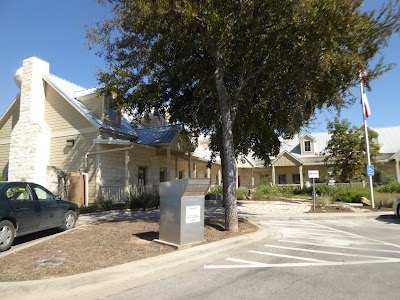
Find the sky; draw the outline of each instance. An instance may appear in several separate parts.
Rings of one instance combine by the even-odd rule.
[[[0,0],[0,35],[1,39],[0,58],[0,117],[5,112],[15,98],[19,91],[14,81],[14,75],[17,69],[22,66],[22,60],[33,55],[50,63],[50,73],[84,87],[88,88],[97,86],[96,71],[106,68],[104,62],[85,46],[86,41],[84,24],[91,26],[109,13],[107,9],[99,5],[96,0],[18,0]],[[398,64],[395,68],[374,81],[370,82],[372,91],[367,93],[372,115],[366,120],[369,126],[376,127],[400,126],[400,97],[398,92],[400,84],[400,32],[392,37],[388,48],[384,49],[385,62]],[[340,118],[349,120],[352,125],[359,126],[363,123],[361,105],[358,101],[352,106],[341,111]],[[326,131],[327,119],[332,121],[336,113],[325,110],[316,114],[316,120],[307,131],[316,132]],[[384,0],[366,0],[364,8],[368,10],[379,7]],[[352,90],[356,94],[360,91]]]

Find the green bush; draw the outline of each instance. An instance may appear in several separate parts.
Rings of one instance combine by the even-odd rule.
[[[144,209],[155,208],[159,207],[160,203],[160,198],[158,194],[141,194],[137,195],[132,195],[129,200],[126,206],[127,208],[134,209]]]
[[[246,198],[247,193],[247,189],[242,187],[241,187],[237,189],[236,192],[236,196],[238,200],[242,200]]]
[[[289,197],[293,196],[294,192],[293,187],[289,186],[271,186],[269,183],[265,182],[261,182],[255,189],[252,195],[253,200],[254,199],[272,198],[281,197]]]
[[[210,194],[223,194],[223,186],[221,185],[215,185],[217,186],[210,187],[209,191],[207,192]]]
[[[99,209],[97,205],[98,204],[91,204],[93,205],[85,206],[81,206],[79,209],[79,213],[82,214],[97,212],[99,211]]]
[[[400,193],[400,183],[394,180],[392,180],[387,183],[388,184],[382,185],[376,188],[376,191],[382,193]]]
[[[106,211],[112,210],[113,208],[113,202],[110,200],[102,200],[97,203],[97,208],[98,206],[99,210]]]
[[[360,203],[362,198],[365,197],[365,198],[369,198],[369,189],[365,188],[352,188],[348,187],[344,188],[343,187],[339,187],[338,189],[337,187],[336,193],[332,196],[332,200],[334,201],[338,201],[354,203]]]

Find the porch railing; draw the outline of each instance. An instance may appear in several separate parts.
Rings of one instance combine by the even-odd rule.
[[[130,185],[126,187],[118,185],[111,185],[109,186],[101,186],[100,191],[101,195],[104,200],[108,200],[115,204],[124,203],[128,202],[131,197],[135,196],[139,196],[145,194],[158,194],[159,189],[158,185]]]

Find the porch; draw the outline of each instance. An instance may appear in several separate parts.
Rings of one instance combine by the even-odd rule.
[[[123,204],[128,202],[132,197],[136,197],[144,195],[159,195],[159,185],[130,185],[126,186],[116,185],[110,185],[108,186],[100,186],[100,195],[103,200],[110,201],[114,204]]]

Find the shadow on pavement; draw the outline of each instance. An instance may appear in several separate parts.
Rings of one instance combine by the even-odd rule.
[[[391,214],[380,215],[380,216],[376,218],[376,220],[389,224],[399,224],[400,226],[400,218],[395,215],[393,213]]]
[[[53,229],[49,229],[34,233],[26,235],[20,237],[16,237],[12,245],[13,246],[14,246],[29,242],[56,234],[62,232],[60,229],[56,228],[51,228]]]

